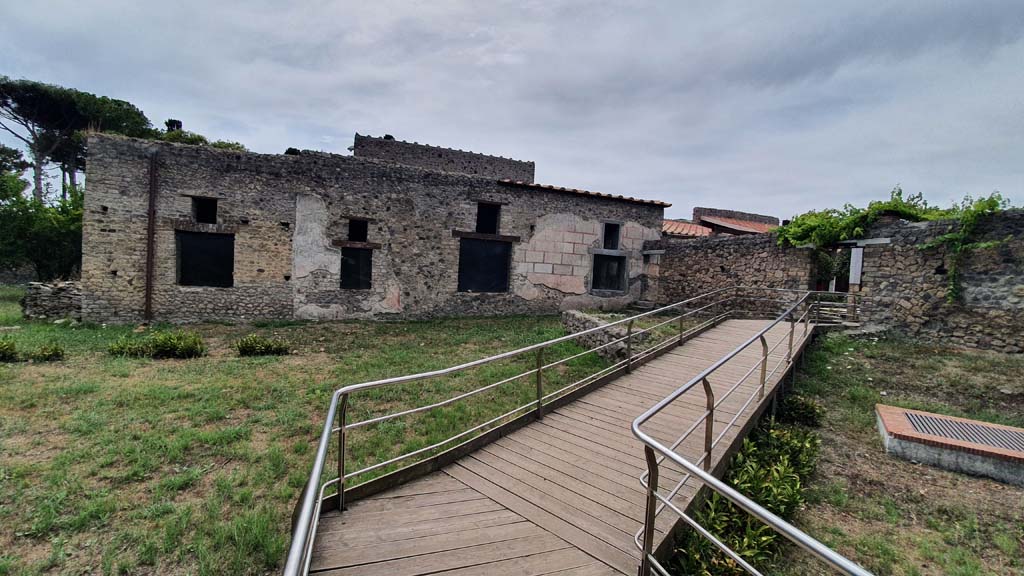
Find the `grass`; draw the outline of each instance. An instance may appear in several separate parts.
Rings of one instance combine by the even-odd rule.
[[[797,390],[818,399],[826,409],[822,430],[822,455],[817,472],[807,486],[807,507],[798,514],[795,524],[878,575],[939,575],[1024,574],[1024,489],[992,481],[910,463],[885,454],[875,427],[874,404],[881,403],[1024,427],[1024,357],[928,345],[893,336],[858,340],[832,333],[809,351],[797,381]],[[782,574],[820,574],[823,567],[792,548],[778,564]]]
[[[285,552],[292,509],[306,479],[330,394],[339,386],[444,367],[563,335],[557,317],[516,317],[392,323],[341,323],[267,322],[256,325],[213,324],[190,327],[200,333],[210,350],[206,357],[186,360],[111,357],[106,351],[111,342],[140,330],[132,326],[64,325],[20,320],[17,290],[0,289],[0,332],[15,339],[20,350],[56,341],[68,352],[62,362],[0,364],[0,576],[50,573],[147,574],[267,574],[276,572]],[[534,380],[526,378],[451,406],[358,429],[349,436],[348,469],[354,470],[437,441],[536,398]],[[444,398],[533,368],[533,357],[487,365],[456,376],[367,391],[351,396],[349,419],[355,421]],[[295,355],[239,358],[232,344],[249,333],[288,340]],[[587,356],[545,373],[546,392],[606,365],[605,361]],[[546,362],[581,350],[568,342],[545,355]]]

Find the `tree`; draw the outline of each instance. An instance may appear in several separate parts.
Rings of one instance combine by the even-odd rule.
[[[23,154],[20,150],[0,144],[0,173],[6,174],[11,173],[20,174],[30,167],[30,164],[23,159]]]
[[[85,143],[83,132],[90,130],[120,133],[128,136],[154,138],[159,132],[153,129],[147,117],[135,106],[127,102],[58,86],[27,80],[13,80],[3,75],[0,79],[0,128],[9,133],[26,145],[31,159],[35,199],[42,202],[44,198],[43,172],[47,162],[56,162],[72,186],[76,185],[75,174],[84,167]]]

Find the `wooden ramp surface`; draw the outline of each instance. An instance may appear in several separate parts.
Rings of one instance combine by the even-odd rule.
[[[317,532],[311,571],[326,575],[472,575],[497,574],[578,576],[635,573],[640,559],[633,536],[643,523],[645,494],[637,479],[646,468],[642,444],[630,433],[631,420],[762,329],[766,320],[729,320],[575,401],[453,463],[445,469],[377,495],[352,503],[342,516],[335,512],[324,514]],[[705,408],[704,392],[698,385],[644,426],[653,436],[668,446],[700,416]],[[717,371],[710,381],[718,399],[759,359],[761,346],[754,344]],[[758,385],[757,370],[715,412],[715,433],[717,437]],[[734,443],[759,406],[755,399],[714,449],[715,463]],[[703,452],[703,425],[678,451],[695,462]],[[664,493],[682,477],[680,470],[662,465],[660,484]],[[683,510],[698,488],[691,479],[673,501]],[[789,324],[780,324],[767,334],[769,346],[788,338]],[[659,516],[659,542],[676,519],[668,512]],[[769,370],[787,353],[785,341],[770,355]],[[798,324],[793,349],[803,348],[802,326]],[[781,380],[785,365],[771,378],[769,390]]]

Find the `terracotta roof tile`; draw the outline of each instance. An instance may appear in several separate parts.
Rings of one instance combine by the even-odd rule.
[[[498,182],[508,185],[536,189],[569,193],[580,195],[625,201],[662,207],[670,207],[670,203],[654,200],[649,200],[623,196],[570,188],[519,181],[508,179],[502,179]]]
[[[777,225],[732,218],[706,216],[702,216],[700,221],[721,226],[742,232],[753,233],[763,233],[768,232],[778,227]]]
[[[713,231],[709,228],[696,223],[674,220],[664,220],[662,230],[664,234],[676,236],[697,237],[709,236]]]

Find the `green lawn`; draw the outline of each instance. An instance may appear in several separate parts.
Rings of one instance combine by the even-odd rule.
[[[992,481],[914,464],[885,454],[875,426],[874,406],[877,402],[1024,427],[1024,357],[928,345],[896,337],[855,339],[836,334],[823,338],[808,354],[796,386],[820,401],[826,409],[822,432],[822,450],[819,465],[807,488],[808,506],[797,515],[796,524],[880,576],[1024,574],[1024,489]],[[821,574],[824,568],[793,548],[777,563],[782,574]]]
[[[64,346],[68,355],[62,362],[0,364],[0,574],[74,573],[191,574],[268,574],[277,570],[285,552],[291,512],[306,478],[331,392],[342,385],[440,368],[563,335],[558,317],[518,317],[390,323],[329,323],[269,322],[246,325],[213,324],[189,327],[204,336],[210,355],[194,360],[153,360],[110,357],[105,348],[136,327],[74,326],[21,322],[16,290],[0,287],[0,328],[0,336],[11,336],[21,351],[54,342]],[[526,379],[445,408],[357,430],[350,438],[350,470],[429,444],[529,401],[536,394],[533,379]],[[351,398],[351,421],[445,398],[533,367],[532,357],[479,368],[468,374],[366,392]],[[287,339],[297,353],[284,357],[238,358],[230,347],[235,340],[251,332]],[[546,391],[607,365],[591,354],[547,374]],[[582,351],[572,343],[559,346],[545,360]]]

